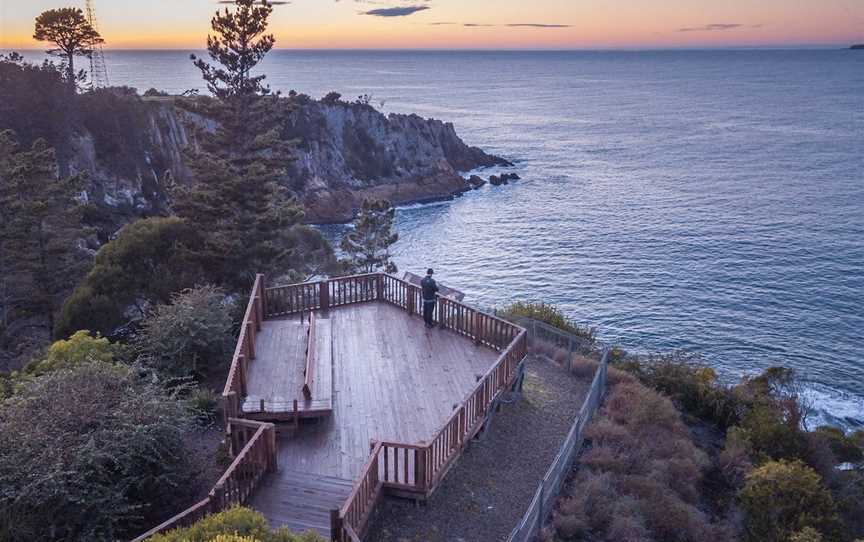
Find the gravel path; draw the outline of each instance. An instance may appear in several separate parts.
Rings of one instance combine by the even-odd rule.
[[[557,453],[581,405],[590,382],[568,374],[565,369],[545,359],[530,358],[527,363],[523,400],[506,406],[494,416],[491,430],[478,441],[473,442],[428,503],[416,507],[411,501],[387,499],[382,504],[366,539],[371,542],[496,542],[505,540],[527,509],[540,481]]]

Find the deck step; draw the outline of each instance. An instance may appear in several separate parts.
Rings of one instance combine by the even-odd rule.
[[[287,470],[280,470],[279,472],[266,478],[247,504],[262,513],[272,528],[285,527],[299,533],[312,530],[329,539],[330,535],[330,511],[341,507],[353,489],[353,481],[334,477]]]

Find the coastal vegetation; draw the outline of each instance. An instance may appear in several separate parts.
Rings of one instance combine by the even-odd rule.
[[[323,538],[313,533],[294,534],[284,528],[271,530],[266,521],[261,514],[247,508],[235,507],[219,513],[208,516],[189,527],[172,530],[149,538],[147,542],[324,542]]]
[[[589,442],[544,534],[546,540],[660,541],[665,540],[740,540],[744,542],[788,542],[805,540],[851,542],[864,537],[864,431],[849,432],[826,426],[810,428],[811,408],[795,371],[778,366],[734,384],[724,383],[712,368],[681,352],[658,356],[636,356],[612,347],[613,365],[609,373],[610,388],[604,404],[586,433]],[[570,365],[575,372],[592,373],[597,363],[578,354],[552,350],[551,358]],[[547,307],[546,313],[556,314],[556,309]]]

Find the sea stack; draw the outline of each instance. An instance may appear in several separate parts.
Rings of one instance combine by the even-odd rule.
[[[850,47],[851,50],[864,50],[864,44],[855,44]]]

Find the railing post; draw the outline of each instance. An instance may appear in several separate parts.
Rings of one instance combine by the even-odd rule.
[[[331,540],[334,542],[342,542],[342,520],[340,517],[340,511],[337,509],[332,509],[330,513],[331,523]]]
[[[329,294],[329,281],[326,280],[319,283],[319,302],[322,310],[328,310],[330,305]]]
[[[251,322],[247,322],[246,335],[246,339],[248,352],[251,359],[255,359],[256,356],[255,351],[255,339],[254,324]]]
[[[267,429],[268,455],[268,472],[275,473],[278,469],[276,435],[275,424],[269,423]]]
[[[415,287],[409,284],[407,287],[407,300],[406,307],[409,315],[413,315],[415,311]]]
[[[267,313],[266,306],[266,276],[263,274],[259,274],[258,277],[259,293],[261,301],[260,300],[261,320],[263,321],[266,317]]]
[[[247,394],[247,367],[246,356],[242,353],[238,355],[239,374],[240,386],[240,395],[244,398]]]
[[[426,469],[427,447],[426,447],[416,449],[415,464],[415,481],[417,484],[419,489],[425,493],[426,489]]]
[[[436,298],[437,316],[437,322],[440,328],[445,328],[445,301],[443,297],[438,294]]]
[[[211,513],[215,514],[222,511],[224,507],[224,486],[220,484],[214,487],[209,494],[210,500]]]
[[[376,275],[376,300],[383,300],[384,296],[384,274],[380,273]]]

